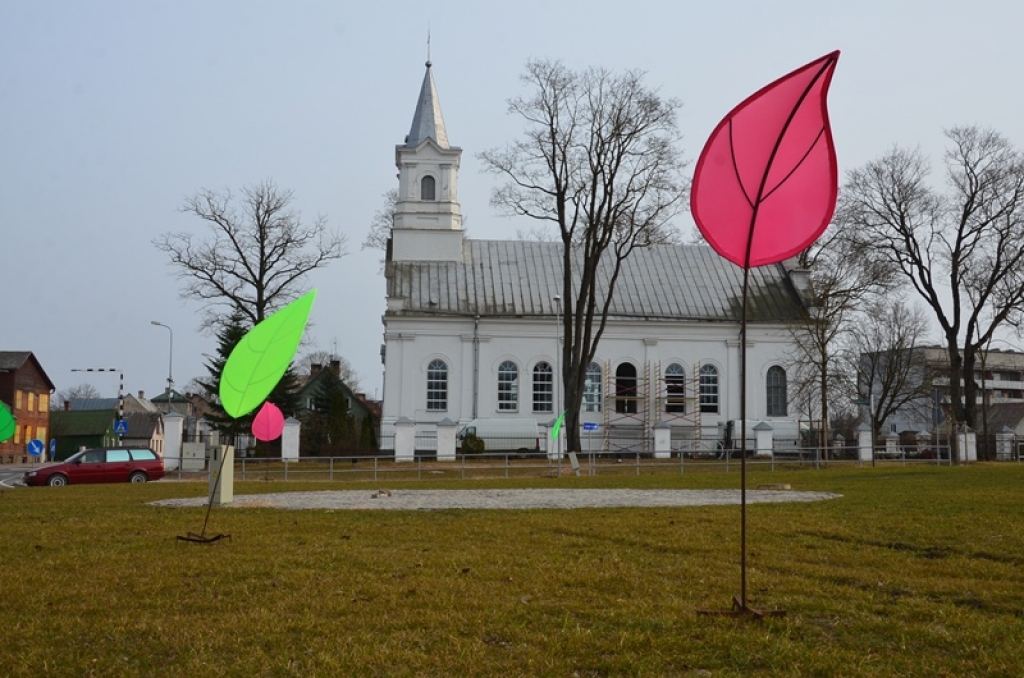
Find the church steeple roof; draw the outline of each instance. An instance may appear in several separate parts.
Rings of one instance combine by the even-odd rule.
[[[428,59],[426,63],[426,70],[410,131],[405,141],[406,146],[415,148],[427,138],[431,138],[442,148],[449,149],[449,145],[439,101],[431,70],[432,64]]]

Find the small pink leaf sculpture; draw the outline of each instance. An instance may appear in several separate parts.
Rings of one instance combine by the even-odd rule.
[[[282,435],[284,423],[284,417],[279,407],[268,401],[263,404],[253,421],[252,428],[252,432],[257,439],[265,442],[274,440]]]
[[[825,230],[834,212],[838,190],[837,162],[828,115],[826,97],[840,52],[834,51],[769,84],[739,104],[716,126],[699,157],[692,186],[691,206],[694,219],[706,239],[720,255],[745,269],[779,262],[804,250]]]

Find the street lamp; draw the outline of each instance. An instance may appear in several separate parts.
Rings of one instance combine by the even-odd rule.
[[[173,354],[173,331],[170,326],[155,320],[150,323],[155,326],[160,326],[169,330],[169,362],[167,384],[167,401],[168,413],[170,410],[170,405],[171,395],[173,388],[172,368]]]
[[[560,325],[561,321],[561,297],[557,294],[552,298],[555,305],[556,335],[555,368],[555,376],[552,384],[553,394],[554,415],[556,419],[560,416],[561,386],[562,378],[560,365],[561,353]],[[556,457],[561,462],[561,436],[559,431],[559,435],[554,438]]]

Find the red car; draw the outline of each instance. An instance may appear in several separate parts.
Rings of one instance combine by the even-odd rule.
[[[69,484],[128,482],[141,483],[162,478],[164,474],[164,462],[151,448],[95,448],[81,451],[73,455],[62,463],[33,470],[26,473],[24,477],[24,483],[29,486],[63,486]]]

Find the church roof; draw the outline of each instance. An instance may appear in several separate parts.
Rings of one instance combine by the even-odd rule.
[[[562,247],[560,242],[465,240],[462,262],[388,262],[388,295],[391,300],[402,299],[400,314],[508,316],[554,315],[557,311],[553,298],[561,293]],[[610,310],[610,317],[658,320],[738,321],[741,314],[743,270],[720,257],[708,245],[673,246],[659,245],[635,250],[623,265]],[[751,269],[748,302],[748,320],[766,322],[785,322],[799,319],[806,312],[782,264]],[[609,265],[600,271],[599,289],[606,289],[611,270]]]
[[[431,70],[432,62],[426,61],[426,71],[420,92],[410,131],[405,141],[406,146],[415,148],[429,137],[442,148],[450,148],[441,111],[440,104]]]

